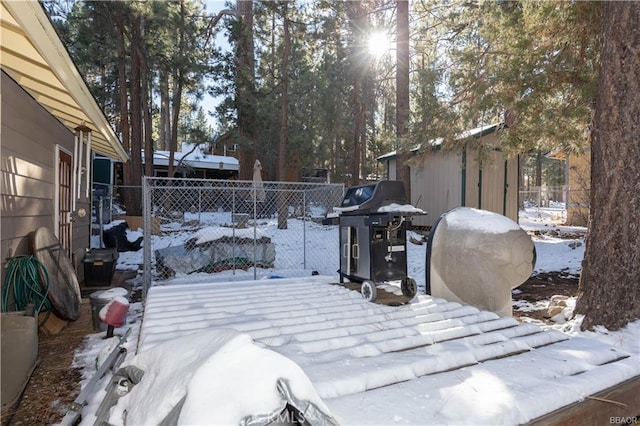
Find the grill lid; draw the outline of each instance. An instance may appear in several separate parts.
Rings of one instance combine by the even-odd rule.
[[[377,212],[380,207],[387,206],[393,203],[402,205],[407,203],[404,185],[402,181],[381,181],[374,184],[355,186],[348,189],[340,206],[333,209],[344,214],[365,214]]]

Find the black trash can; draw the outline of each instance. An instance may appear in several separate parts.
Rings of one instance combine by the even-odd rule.
[[[83,262],[84,266],[85,286],[90,287],[110,287],[115,269],[117,258],[118,260],[118,252],[113,249],[90,249],[85,255]]]

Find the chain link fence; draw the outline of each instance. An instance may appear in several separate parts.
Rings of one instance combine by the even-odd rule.
[[[555,212],[559,219],[562,219],[566,225],[579,226],[586,226],[588,220],[590,201],[590,195],[589,190],[572,188],[565,186],[559,186],[553,187],[543,186],[541,187],[535,187],[521,188],[519,192],[519,198],[521,203],[520,209],[531,211],[537,211],[538,215],[544,213]]]
[[[567,187],[559,186],[554,187],[546,186],[542,186],[540,187],[534,187],[520,188],[520,199],[524,204],[525,207],[545,207],[560,206],[564,207],[566,203],[568,191]]]
[[[103,183],[93,183],[92,198],[92,216],[91,214],[92,236],[99,236],[92,244],[92,248],[103,248],[105,244],[103,232],[104,228],[109,226],[110,223],[116,220],[120,220],[126,215],[126,211],[122,209],[120,193],[123,189],[134,188],[140,191],[141,186],[125,186],[121,185],[117,186]]]
[[[172,277],[198,273],[212,274],[211,280],[227,280],[237,278],[255,279],[266,272],[272,276],[289,273],[293,270],[316,271],[323,274],[336,272],[326,270],[326,243],[334,240],[337,251],[338,237],[330,234],[330,227],[321,224],[322,219],[342,202],[344,191],[344,184],[332,184],[167,178],[145,177],[143,182],[144,266],[145,292],[153,281],[162,281]],[[323,244],[315,244],[319,231],[321,236]],[[309,237],[312,230],[314,238]]]

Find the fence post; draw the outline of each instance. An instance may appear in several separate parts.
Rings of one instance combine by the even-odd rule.
[[[303,217],[303,269],[306,269],[306,241],[307,243],[306,234],[306,190],[304,190],[303,193],[303,211],[302,209]]]
[[[257,228],[256,230],[257,222],[257,189],[254,183],[253,190],[253,258],[254,280],[257,280],[257,240],[256,242],[257,234]]]
[[[151,218],[150,220],[151,212],[151,191],[149,183],[149,178],[145,176],[142,183],[143,195],[143,239],[144,243],[143,248],[143,269],[144,273],[143,280],[143,301],[146,300],[147,293],[151,285]]]
[[[232,228],[232,253],[235,252],[236,238],[235,232],[236,228],[235,214],[236,210],[236,203],[235,198],[236,194],[235,191],[235,187],[232,187],[232,210],[231,214],[232,222],[231,224]],[[232,273],[235,277],[236,271],[235,262],[232,262]]]
[[[198,223],[200,224],[202,223],[201,219],[202,207],[202,188],[200,187],[198,187]]]
[[[537,210],[538,218],[541,218],[541,210],[542,204],[541,206],[542,200],[542,187],[538,187],[538,192]]]
[[[112,186],[110,186],[109,189],[109,208],[108,219],[110,223],[113,219],[113,214],[112,216],[113,208],[114,192]]]
[[[99,227],[100,231],[99,233],[100,241],[99,248],[104,248],[103,245],[103,198],[101,195],[99,198],[99,209],[98,213],[99,217]]]

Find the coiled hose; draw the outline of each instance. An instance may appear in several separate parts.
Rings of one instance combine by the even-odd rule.
[[[12,294],[15,306],[14,310],[21,311],[26,309],[29,304],[33,304],[38,313],[45,312],[47,314],[39,324],[41,326],[48,319],[51,309],[51,304],[47,297],[49,289],[49,277],[46,268],[38,259],[33,256],[16,256],[9,260],[6,267],[7,269],[3,283],[2,290],[2,302],[1,306],[2,312],[6,312],[14,306],[9,306],[10,298]]]

